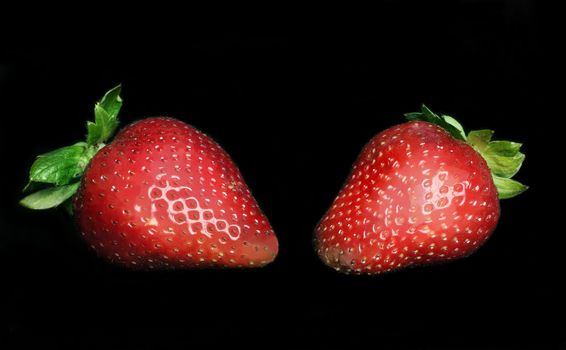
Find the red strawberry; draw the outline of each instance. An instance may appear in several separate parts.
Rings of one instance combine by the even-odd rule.
[[[416,265],[435,263],[465,257],[480,247],[494,231],[500,215],[499,199],[513,197],[527,188],[510,178],[517,173],[525,156],[519,152],[520,144],[506,141],[491,141],[492,130],[471,131],[466,137],[461,126],[454,118],[444,115],[438,116],[424,106],[421,113],[411,113],[406,115],[410,121],[379,133],[366,145],[352,169],[351,174],[331,207],[315,229],[315,243],[317,252],[323,262],[339,271],[369,274],[381,273]]]
[[[57,151],[65,160],[77,153],[76,162],[66,166],[56,165],[52,159],[48,163],[60,173],[59,180],[42,178],[41,164],[32,166],[31,181],[56,185],[27,197],[21,203],[36,210],[52,207],[69,200],[78,187],[78,192],[73,196],[74,214],[83,238],[96,253],[111,262],[137,269],[158,269],[204,267],[247,267],[262,266],[274,260],[278,250],[277,239],[268,221],[257,205],[237,168],[226,152],[214,141],[196,129],[180,121],[169,118],[149,118],[133,123],[122,130],[109,145],[102,144],[117,127],[116,116],[121,104],[118,87],[108,93],[95,109],[97,123],[89,123],[88,142],[75,145],[73,151],[66,148]],[[38,158],[36,162],[45,163],[45,157],[53,158],[53,152]],[[59,200],[53,201],[53,193],[59,193]],[[46,198],[52,201],[45,205]]]

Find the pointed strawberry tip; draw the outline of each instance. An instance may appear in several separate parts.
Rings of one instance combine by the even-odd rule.
[[[273,262],[276,258],[278,254],[279,250],[279,243],[277,238],[273,232],[267,238],[257,243],[257,247],[261,247],[250,257],[250,261],[253,261],[255,266],[262,267],[267,265]]]

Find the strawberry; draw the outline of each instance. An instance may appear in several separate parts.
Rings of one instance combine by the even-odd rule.
[[[390,128],[374,136],[363,149],[352,169],[349,177],[332,205],[315,229],[315,248],[323,262],[341,272],[364,274],[377,274],[417,265],[430,264],[466,257],[483,245],[495,229],[500,215],[499,199],[514,197],[528,188],[510,178],[518,172],[525,156],[519,151],[521,144],[507,141],[491,141],[493,130],[472,131],[466,135],[461,125],[452,117],[433,113],[424,105],[421,112],[406,114],[409,122]]]
[[[212,139],[193,127],[175,119],[162,117],[142,119],[121,130],[110,144],[104,144],[118,127],[117,115],[121,106],[119,86],[107,93],[95,108],[95,123],[89,122],[87,141],[39,156],[31,168],[29,189],[42,184],[49,186],[22,199],[21,204],[32,209],[44,209],[64,205],[72,211],[84,240],[98,255],[111,262],[131,268],[144,270],[201,267],[250,267],[266,265],[274,259],[278,250],[278,241],[268,221],[253,198],[238,169],[225,151]]]

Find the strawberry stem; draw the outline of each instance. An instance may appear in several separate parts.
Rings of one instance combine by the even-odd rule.
[[[407,113],[405,116],[409,121],[426,121],[437,125],[443,128],[455,138],[467,143],[483,157],[491,171],[493,180],[498,192],[500,199],[504,199],[514,197],[528,189],[528,187],[511,178],[520,170],[525,157],[520,151],[522,144],[509,141],[492,141],[491,139],[494,133],[492,130],[479,130],[471,131],[466,135],[463,127],[456,119],[450,116],[441,114],[436,114],[423,104],[420,112]]]
[[[118,85],[106,93],[102,99],[96,103],[94,108],[95,122],[87,122],[88,133],[86,142],[79,142],[71,146],[66,146],[38,156],[32,165],[30,170],[28,183],[24,189],[25,193],[33,192],[21,200],[20,204],[28,208],[37,210],[53,208],[63,204],[70,211],[70,200],[78,188],[83,173],[90,161],[99,150],[105,146],[105,142],[112,137],[119,124],[117,117],[122,104],[120,96],[121,86]]]

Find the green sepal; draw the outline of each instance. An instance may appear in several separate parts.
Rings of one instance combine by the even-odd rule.
[[[72,197],[70,197],[64,202],[60,205],[67,213],[68,215],[72,216],[74,212],[73,206],[73,202]]]
[[[121,88],[121,84],[119,84],[113,88],[106,93],[97,105],[98,105],[108,113],[112,118],[116,118],[121,108],[123,102],[120,96]]]
[[[446,130],[455,138],[466,142],[474,148],[485,160],[490,169],[495,186],[497,187],[500,199],[511,198],[525,191],[528,187],[516,181],[511,179],[520,169],[525,158],[524,154],[520,152],[522,144],[517,142],[507,141],[492,140],[494,131],[485,129],[481,130],[470,131],[466,136],[464,129],[454,118],[446,115],[437,115],[424,105],[422,105],[421,112],[408,113],[404,116],[409,120],[415,120],[426,121],[438,125]]]
[[[27,196],[20,201],[20,204],[30,209],[40,210],[52,208],[56,207],[70,198],[77,190],[79,186],[80,182],[75,182],[75,183],[67,185],[47,188],[39,191]]]
[[[493,179],[494,183],[498,191],[499,199],[506,199],[514,197],[522,193],[528,189],[528,187],[514,180],[493,175]]]
[[[468,141],[482,156],[486,161],[493,175],[504,178],[511,178],[518,172],[525,158],[524,154],[519,151],[522,144],[509,141],[490,141],[493,134],[493,130],[479,130],[477,131],[471,131],[468,135]]]
[[[88,133],[86,142],[80,142],[70,146],[60,148],[37,157],[30,170],[28,182],[24,189],[24,193],[34,192],[21,200],[21,204],[31,209],[45,209],[55,207],[63,203],[67,210],[71,209],[71,198],[77,189],[81,178],[89,162],[100,149],[105,146],[104,142],[110,138],[117,128],[118,124],[117,116],[123,103],[120,97],[121,86],[119,85],[106,93],[102,99],[95,106],[95,121],[87,124]]]
[[[106,93],[100,102],[96,103],[94,110],[95,118],[95,122],[87,122],[87,143],[90,145],[95,145],[107,141],[115,132],[119,123],[117,117],[122,105],[122,100],[119,95],[121,90],[121,85],[118,85]]]
[[[64,185],[69,183],[74,179],[80,176],[86,165],[83,159],[83,156],[87,149],[86,143],[82,142],[71,146],[63,147],[37,157],[30,170],[30,182],[47,183],[57,185]]]
[[[29,193],[38,191],[45,188],[49,187],[49,185],[45,183],[41,183],[30,181],[26,184],[26,185],[22,191],[24,193]]]
[[[521,153],[515,154],[517,155],[511,157],[494,154],[486,153],[482,153],[485,159],[493,174],[505,178],[512,178],[520,169],[525,158],[525,155]]]
[[[520,153],[520,149],[523,144],[510,141],[491,141],[488,146],[486,152],[496,154],[503,156],[512,157]]]
[[[421,112],[414,112],[405,114],[406,119],[410,121],[424,121],[432,123],[438,125],[443,128],[447,131],[454,137],[462,141],[466,141],[466,135],[462,126],[457,120],[450,116],[446,115],[440,115],[436,114],[423,104],[421,107]]]
[[[467,142],[472,145],[478,150],[482,150],[489,144],[494,133],[494,131],[485,129],[483,130],[477,130],[469,132],[467,138]]]

